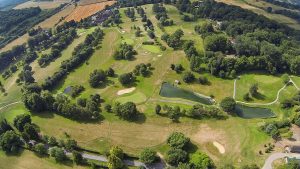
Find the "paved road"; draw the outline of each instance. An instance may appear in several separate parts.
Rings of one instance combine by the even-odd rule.
[[[300,154],[292,153],[273,153],[275,154],[271,154],[267,159],[265,162],[264,167],[263,165],[262,169],[272,169],[272,164],[275,160],[287,157],[294,158],[300,158]]]

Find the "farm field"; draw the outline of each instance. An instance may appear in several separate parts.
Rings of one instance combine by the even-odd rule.
[[[214,57],[224,58],[224,67],[229,54],[208,56],[207,39],[195,31],[195,26],[204,24],[211,20],[202,18],[186,22],[183,18],[189,14],[180,12],[175,6],[164,4],[166,10],[167,18],[172,20],[174,24],[170,26],[161,26],[160,21],[153,10],[153,4],[141,6],[149,20],[145,23],[135,9],[135,19],[131,19],[125,8],[119,8],[121,23],[102,26],[77,25],[73,27],[66,25],[64,29],[76,29],[78,36],[60,52],[61,55],[54,59],[45,67],[40,67],[37,59],[29,64],[32,76],[38,85],[44,84],[46,78],[63,69],[67,72],[59,80],[55,85],[47,89],[56,99],[60,97],[62,102],[70,101],[70,106],[80,106],[79,110],[86,110],[94,105],[102,110],[93,110],[93,113],[99,111],[100,117],[96,119],[77,119],[58,111],[64,106],[56,102],[48,109],[38,112],[30,111],[22,102],[26,103],[26,93],[21,91],[23,84],[16,84],[16,80],[20,77],[21,67],[8,78],[0,77],[0,81],[6,91],[6,96],[0,92],[0,121],[6,118],[9,124],[14,124],[15,117],[22,114],[30,114],[33,123],[37,125],[42,136],[55,136],[58,140],[65,139],[75,139],[82,152],[94,151],[106,156],[112,146],[119,146],[130,156],[138,159],[141,152],[147,147],[153,149],[164,159],[168,159],[167,154],[171,148],[166,141],[169,135],[176,131],[182,133],[190,139],[191,143],[187,149],[190,158],[197,150],[209,155],[218,169],[228,163],[238,168],[248,164],[256,164],[260,169],[267,158],[274,152],[282,152],[281,147],[277,147],[276,142],[262,126],[271,123],[290,119],[295,115],[295,111],[299,106],[283,109],[281,103],[293,97],[298,91],[293,85],[288,85],[280,94],[278,100],[270,105],[262,105],[272,102],[276,99],[278,91],[284,86],[282,74],[272,75],[266,71],[249,71],[245,73],[241,71],[231,77],[227,71],[225,78],[218,74],[212,75],[209,65]],[[78,169],[89,168],[85,166],[76,165],[70,160],[60,164],[52,158],[47,157],[41,158],[31,151],[25,150],[16,155],[7,155],[0,151],[0,168],[8,169],[13,168],[48,169],[52,168],[65,169],[73,168]],[[102,9],[107,5],[112,5],[116,1],[86,1],[82,0],[77,5],[67,5],[65,9],[38,25],[44,28],[54,28],[63,17],[66,21],[74,20],[79,21]],[[179,29],[183,30],[182,43],[192,40],[196,53],[203,57],[197,71],[192,71],[191,61],[185,49],[170,47],[168,40],[162,40],[162,36],[167,34],[171,35]],[[233,111],[228,113],[222,106],[222,101],[228,97],[233,98],[237,101],[244,101],[245,94],[249,92],[250,85],[258,84],[258,97],[253,97],[246,103],[256,103],[263,104],[247,109],[247,117],[240,116]],[[194,98],[184,97],[164,97],[159,93],[166,82],[171,87],[177,86],[180,92],[188,91],[187,93],[211,99],[211,104],[205,104],[198,110],[192,105],[204,103]],[[139,111],[134,119],[123,119],[117,112],[116,103],[125,104],[132,101]],[[116,52],[121,49],[122,44],[131,45],[136,52],[132,59],[116,59]],[[91,75],[94,70],[104,70],[106,78],[100,85],[92,87]],[[120,75],[131,72],[135,75],[136,80],[130,84],[121,84]],[[98,39],[99,44],[90,43],[96,35],[92,34],[99,28],[103,30],[104,36]],[[84,89],[74,96],[65,91],[79,85]],[[153,31],[158,39],[154,41],[149,34],[149,29],[146,25],[153,22]],[[141,71],[134,72],[142,64],[146,64],[149,72],[145,75]],[[169,111],[178,106],[180,110],[177,121]],[[185,81],[186,72],[190,72],[195,76],[192,82]],[[94,50],[90,56],[84,56],[86,44]],[[100,94],[99,104],[90,101],[93,94]],[[41,48],[37,53],[40,58],[43,53],[51,53],[50,49]],[[267,144],[276,144],[275,148],[270,152],[266,152]],[[290,76],[295,82],[300,87],[300,78],[296,76]],[[177,72],[171,65],[182,65],[182,70]],[[75,66],[69,63],[73,56],[77,57]],[[113,68],[114,75],[108,76],[108,68]],[[264,116],[254,114],[263,109]],[[29,37],[25,35],[20,41],[26,42]],[[200,83],[203,77],[207,78],[207,83]],[[219,30],[211,34],[226,34]],[[157,105],[161,105],[161,111],[157,113]],[[139,37],[136,32],[139,28],[141,32]],[[5,103],[16,103],[10,107]],[[216,142],[223,150],[217,149]],[[195,116],[192,111],[201,114]],[[247,104],[235,102],[242,105],[247,106]],[[16,45],[9,44],[6,48]],[[34,87],[30,90],[40,90]],[[63,95],[68,99],[63,101]],[[222,50],[214,53],[221,54]],[[110,110],[106,106],[113,106]],[[58,146],[64,145],[60,141]],[[83,106],[78,103],[85,102]],[[38,102],[32,97],[33,102]],[[290,130],[287,126],[284,130]],[[266,5],[260,3],[256,5]],[[236,89],[234,86],[236,79]]]
[[[53,27],[60,22],[61,18],[64,18],[70,14],[75,8],[75,6],[73,5],[67,5],[59,12],[55,14],[49,18],[36,25],[35,28],[39,27],[39,26],[43,28],[51,28]],[[24,36],[19,37],[5,46],[5,47],[0,49],[0,52],[8,51],[8,50],[12,49],[12,47],[17,45],[21,45],[24,43],[26,43],[29,38],[29,35],[27,34],[22,35]]]
[[[35,1],[32,0],[28,1],[18,5],[12,9],[21,9],[33,7],[40,7],[42,9],[50,9],[58,7],[62,4],[72,2],[69,0],[61,0],[45,1]]]
[[[80,0],[78,3],[78,5],[84,6],[85,5],[99,3],[109,1],[107,0]]]
[[[291,18],[278,14],[271,14],[262,9],[259,8],[255,6],[253,6],[253,4],[257,5],[261,5],[258,7],[261,7],[270,6],[265,3],[266,2],[261,2],[257,3],[255,0],[255,4],[253,0],[239,1],[241,0],[217,0],[218,2],[222,2],[228,4],[242,7],[242,8],[250,10],[258,14],[266,16],[266,17],[276,21],[287,25],[295,29],[300,30],[300,24],[295,20]],[[273,7],[276,5],[269,5]],[[276,6],[275,8],[281,8]]]
[[[68,21],[72,20],[79,21],[82,19],[86,18],[105,8],[106,5],[110,6],[114,4],[116,2],[114,1],[107,1],[105,2],[97,3],[84,5],[80,5],[75,8],[69,16],[67,16],[65,20]]]

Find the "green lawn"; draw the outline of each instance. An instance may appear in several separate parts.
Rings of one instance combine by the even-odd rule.
[[[251,97],[251,102],[266,103],[274,101],[276,99],[278,90],[284,86],[283,82],[281,78],[269,75],[259,74],[244,74],[242,75],[241,75],[239,80],[237,80],[236,87],[236,99],[240,101],[244,101],[243,97],[249,90],[250,86],[256,83],[258,84],[258,88],[259,96],[255,97]]]
[[[142,48],[148,51],[153,53],[157,53],[157,54],[161,52],[160,48],[158,47],[160,46],[150,45],[142,45]]]
[[[124,96],[118,97],[115,101],[122,103],[131,102],[133,102],[137,104],[145,102],[147,98],[146,97],[143,93],[139,92],[136,92],[132,94],[127,94]]]

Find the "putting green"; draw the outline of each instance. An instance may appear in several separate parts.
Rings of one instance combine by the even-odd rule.
[[[146,97],[142,92],[135,92],[135,93],[128,95],[117,98],[116,101],[121,103],[132,102],[137,104],[146,101],[147,98]]]
[[[122,43],[127,43],[125,44],[133,45],[134,44],[134,40],[129,38],[127,39],[122,40]]]
[[[154,45],[142,45],[142,48],[150,52],[155,53],[160,53],[161,51],[159,47]]]

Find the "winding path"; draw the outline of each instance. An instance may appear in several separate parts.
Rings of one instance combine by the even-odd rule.
[[[284,85],[281,89],[278,90],[276,98],[274,101],[267,103],[252,103],[240,101],[236,101],[237,103],[246,104],[244,105],[260,106],[266,106],[274,104],[277,102],[278,102],[280,94],[288,85],[290,83],[294,85],[297,90],[300,90],[299,88],[291,78],[289,77],[290,79],[288,83]],[[236,85],[237,79],[234,80],[234,86],[233,97],[235,100],[236,94]]]
[[[271,154],[267,159],[265,162],[264,167],[263,165],[262,169],[272,169],[272,164],[275,160],[287,157],[292,158],[300,158],[300,154],[292,153],[273,153],[275,154]]]
[[[0,111],[10,106],[17,104],[22,103],[21,101],[15,101],[17,102],[13,102],[1,107],[0,106]],[[2,102],[1,104],[3,104]]]

